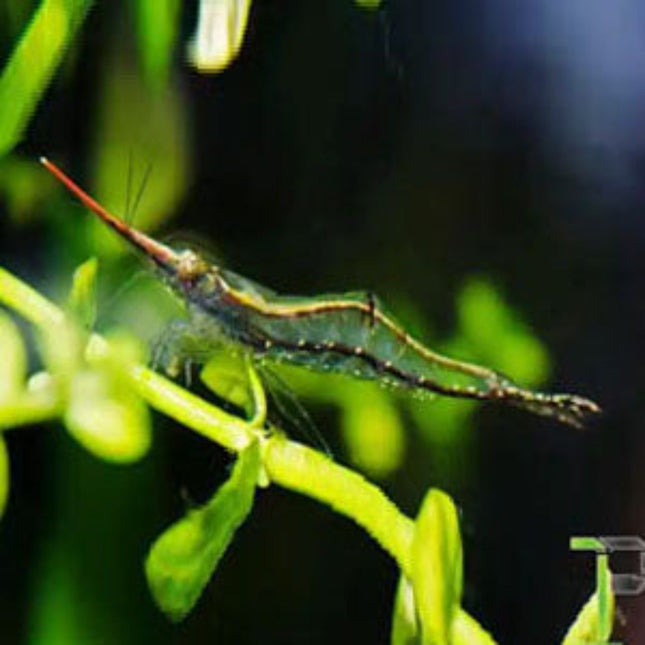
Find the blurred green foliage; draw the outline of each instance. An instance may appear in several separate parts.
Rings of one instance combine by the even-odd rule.
[[[526,387],[537,388],[545,384],[550,372],[550,362],[546,348],[531,331],[521,317],[504,299],[499,289],[489,280],[482,277],[473,277],[466,281],[456,296],[456,328],[451,338],[439,345],[440,350],[447,355],[482,364],[488,365]],[[430,440],[447,443],[471,429],[473,415],[481,406],[469,401],[437,400],[429,404],[423,401],[410,401],[410,409],[418,426]]]
[[[164,89],[167,85],[170,76],[179,25],[180,11],[181,4],[179,0],[140,0],[132,4],[136,20],[137,40],[143,69],[149,85],[158,88]]]
[[[463,285],[457,297],[457,315],[459,335],[448,345],[447,350],[453,346],[461,354],[494,366],[501,373],[512,375],[513,380],[528,387],[537,387],[545,382],[550,373],[550,363],[546,349],[510,305],[505,302],[498,289],[488,280],[481,278],[472,278]]]
[[[54,192],[54,187],[53,183],[42,181],[42,168],[32,160],[27,160],[15,155],[8,155],[0,160],[0,194],[4,199],[8,215],[16,222],[23,222],[29,218],[38,216],[38,211]]]
[[[54,75],[55,71],[92,4],[91,0],[43,0],[21,37],[13,55],[0,74],[0,104],[2,108],[0,115],[0,158],[9,152],[19,141],[39,101]]]
[[[119,463],[129,463],[140,459],[149,451],[151,440],[151,425],[148,409],[138,395],[133,393],[128,379],[124,377],[123,364],[132,351],[133,340],[122,338],[120,343],[113,339],[114,357],[94,368],[77,370],[69,384],[69,392],[64,421],[71,435],[91,453],[102,459]]]
[[[73,437],[99,457],[110,461],[129,462],[140,459],[148,450],[150,443],[150,421],[147,408],[130,387],[125,366],[142,356],[141,346],[130,338],[112,340],[115,351],[106,359],[89,365],[84,357],[88,335],[73,318],[48,324],[40,330],[40,348],[47,371],[36,374],[26,385],[24,351],[21,339],[7,322],[3,324],[3,349],[11,360],[6,363],[0,420],[0,428],[32,423],[38,420],[61,417]],[[94,308],[94,262],[90,262],[77,270],[70,300],[77,315],[90,316]]]
[[[45,547],[36,568],[37,573],[33,607],[31,614],[31,631],[28,641],[28,645],[65,645],[85,642],[92,637],[91,631],[85,627],[86,616],[82,616],[83,611],[79,609],[79,589],[78,582],[74,574],[74,558],[67,547],[58,540],[50,540]]]
[[[144,230],[155,229],[177,211],[178,204],[185,192],[190,171],[190,150],[187,119],[181,87],[170,78],[162,87],[151,87],[133,65],[125,53],[115,48],[106,58],[104,68],[93,150],[93,193],[100,202],[115,212],[123,212],[126,218],[136,216],[137,227]],[[101,223],[87,217],[84,221],[90,232],[89,246],[103,255],[123,253],[124,247]]]

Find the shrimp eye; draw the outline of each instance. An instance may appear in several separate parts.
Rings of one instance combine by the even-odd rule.
[[[198,256],[193,252],[188,250],[181,253],[178,260],[177,267],[177,277],[183,282],[193,283],[208,272],[208,265]]]

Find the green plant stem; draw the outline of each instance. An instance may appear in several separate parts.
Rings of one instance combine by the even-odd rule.
[[[64,315],[62,311],[38,292],[6,270],[0,266],[0,300],[8,307],[14,310],[27,320],[38,327],[45,328],[59,324],[64,321]]]
[[[410,558],[414,524],[412,520],[400,512],[381,490],[360,475],[334,462],[326,456],[310,448],[276,435],[267,441],[264,456],[264,465],[272,481],[284,487],[306,495],[320,501],[353,520],[365,529],[391,555],[406,574],[410,574]]]
[[[140,365],[134,365],[131,369],[130,375],[138,392],[151,406],[183,424],[198,433],[232,451],[238,452],[250,445],[254,435],[246,422],[217,408],[160,375]]]

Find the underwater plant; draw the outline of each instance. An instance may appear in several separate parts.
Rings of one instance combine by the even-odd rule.
[[[59,306],[10,271],[0,267],[0,456],[0,515],[8,511],[11,454],[7,446],[20,440],[20,429],[48,422],[65,429],[82,448],[104,463],[134,464],[148,454],[152,444],[151,410],[156,410],[230,454],[235,463],[227,479],[205,503],[189,508],[152,542],[143,566],[150,591],[161,611],[175,622],[186,618],[194,608],[228,549],[233,548],[237,530],[251,515],[256,497],[272,485],[312,498],[361,527],[394,561],[401,577],[393,604],[390,640],[395,645],[493,645],[494,637],[463,607],[464,557],[457,503],[436,487],[427,492],[415,518],[407,516],[364,472],[393,469],[398,463],[395,450],[366,452],[366,442],[382,447],[373,434],[390,432],[398,424],[385,397],[372,392],[365,406],[356,406],[353,385],[342,385],[342,393],[329,386],[317,395],[343,401],[348,436],[366,469],[353,469],[294,439],[268,417],[266,393],[254,360],[229,361],[231,353],[208,355],[199,377],[214,399],[198,395],[147,366],[145,346],[126,332],[127,324],[116,324],[105,334],[95,333],[97,262],[92,259],[77,268],[67,302]],[[574,395],[548,395],[506,380],[498,371],[452,360],[436,353],[421,353],[421,364],[403,354],[415,346],[410,339],[400,342],[399,328],[370,295],[343,304],[332,298],[331,319],[315,321],[316,306],[310,301],[288,304],[302,314],[298,323],[282,324],[282,332],[295,335],[293,351],[285,352],[286,339],[262,337],[263,347],[309,364],[344,372],[355,370],[377,380],[385,373],[405,390],[415,380],[420,390],[443,388],[459,397],[474,387],[471,398],[511,403],[577,425],[586,414],[597,412],[595,403]],[[115,175],[122,177],[124,152],[144,118],[154,124],[156,149],[146,151],[163,165],[163,205],[151,203],[147,227],[171,212],[185,183],[188,161],[184,131],[186,119],[177,87],[171,84],[173,53],[179,34],[180,3],[175,0],[141,0],[131,4],[145,92],[124,72],[117,55],[108,57],[97,146],[99,194],[111,189]],[[42,0],[22,30],[15,29],[16,44],[0,75],[0,150],[3,181],[12,215],[44,203],[41,174],[32,162],[11,154],[25,137],[31,119],[96,2],[88,0]],[[232,63],[243,45],[251,6],[250,0],[201,1],[197,28],[188,51],[191,63],[201,72],[219,72]],[[598,569],[598,587],[563,637],[563,645],[608,642],[612,630],[614,601],[607,566]],[[350,358],[333,361],[326,346],[320,354],[297,345],[322,327],[328,333],[331,322],[341,340],[350,333],[378,333],[371,347],[355,344]],[[472,283],[464,290],[463,303],[486,307],[494,293],[483,283]],[[234,275],[243,288],[228,283],[232,294],[257,312],[258,299],[243,300],[263,288]],[[27,358],[27,342],[13,315],[26,320],[36,340],[35,369]],[[436,420],[442,413],[422,400],[423,407],[413,407],[415,419]],[[464,424],[471,409],[465,407],[449,423]],[[271,298],[264,314],[285,314]],[[365,9],[377,9],[379,0],[356,0]],[[183,278],[200,278],[184,267]],[[222,404],[222,399],[233,404],[239,414]],[[157,110],[149,109],[153,96]]]

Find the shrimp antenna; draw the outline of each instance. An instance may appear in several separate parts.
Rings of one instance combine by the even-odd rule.
[[[112,229],[154,261],[158,265],[163,268],[170,269],[176,265],[178,254],[169,247],[160,243],[129,225],[108,211],[79,186],[57,166],[45,157],[40,157],[40,163],[90,210]]]

